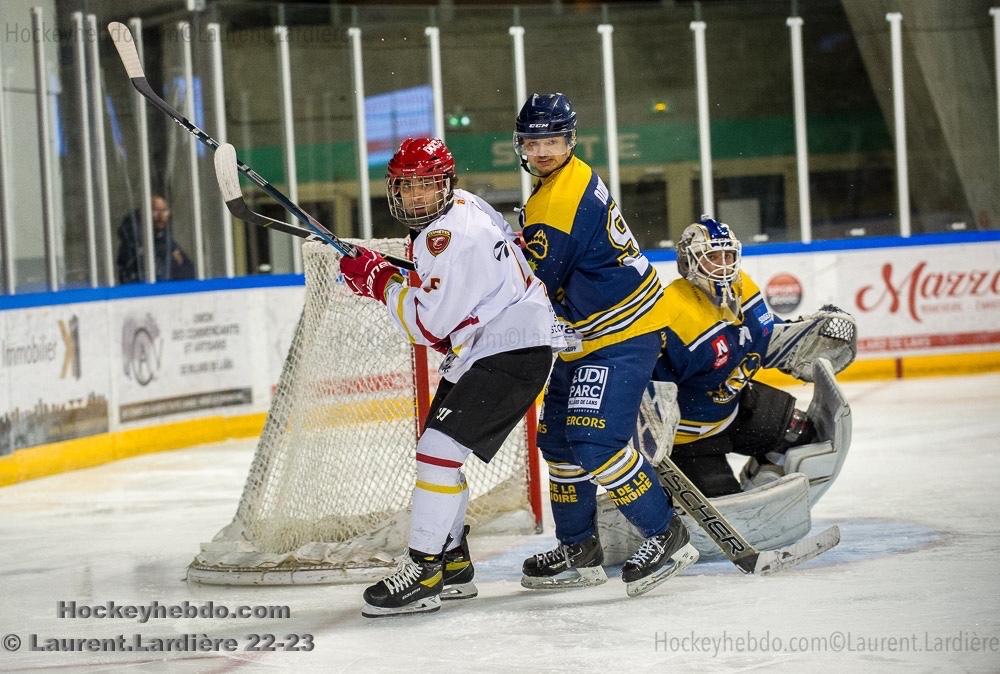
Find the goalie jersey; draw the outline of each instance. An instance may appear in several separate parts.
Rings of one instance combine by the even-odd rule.
[[[684,279],[676,279],[664,290],[669,309],[669,325],[661,332],[662,350],[653,375],[654,380],[675,382],[678,388],[677,400],[681,418],[675,438],[674,445],[686,444],[719,433],[729,426],[737,415],[739,393],[761,367],[775,322],[782,322],[769,309],[758,287],[746,273],[742,271],[734,286],[740,301],[740,313],[734,322],[731,313],[714,304],[706,294]]]
[[[425,227],[413,240],[413,255],[420,287],[391,284],[386,289],[386,304],[390,318],[412,343],[427,345],[447,356],[440,370],[446,380],[454,382],[479,359],[502,352],[546,345],[558,350],[564,346],[544,284],[533,275],[521,251],[513,242],[513,232],[501,215],[478,196],[456,188],[452,206],[445,214]]]
[[[663,288],[654,269],[642,252],[602,180],[585,162],[573,156],[566,165],[549,179],[538,182],[522,213],[523,236],[529,262],[536,275],[545,283],[559,317],[572,326],[582,339],[582,348],[559,354],[565,360],[573,360],[603,347],[654,331],[666,324],[666,307],[663,297]]]

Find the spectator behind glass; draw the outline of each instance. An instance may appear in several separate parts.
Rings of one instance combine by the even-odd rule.
[[[161,194],[154,194],[151,200],[154,240],[155,275],[157,281],[191,279],[195,277],[194,266],[190,258],[173,238],[172,233],[171,210],[166,199]],[[118,228],[118,247],[116,255],[117,280],[120,285],[147,281],[144,260],[144,245],[142,233],[140,209],[136,209],[124,217]]]

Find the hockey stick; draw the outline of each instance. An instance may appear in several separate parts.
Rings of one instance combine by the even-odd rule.
[[[840,540],[839,527],[835,525],[814,536],[803,539],[789,546],[775,550],[759,551],[721,514],[669,457],[665,455],[656,467],[662,482],[672,497],[702,528],[713,540],[727,557],[742,571],[748,574],[767,575],[781,571],[813,558],[836,546]]]
[[[111,22],[108,26],[108,31],[133,86],[140,94],[156,107],[173,119],[176,123],[214,151],[219,148],[219,143],[177,111],[153,91],[146,78],[135,46],[134,39],[129,30],[123,23]],[[304,224],[320,239],[344,255],[354,257],[358,255],[357,247],[340,239],[288,198],[281,192],[247,165],[237,161],[237,169],[251,181],[279,203],[297,219]],[[405,269],[413,269],[413,264],[400,258],[385,256],[391,263]]]
[[[309,230],[259,214],[251,210],[244,200],[239,181],[235,148],[230,144],[224,143],[216,150],[214,159],[216,178],[227,207],[233,216],[250,224],[265,228],[277,230],[303,239],[320,240]]]
[[[239,183],[238,160],[234,146],[223,142],[215,152],[214,161],[216,176],[226,206],[233,216],[250,224],[265,228],[272,229],[306,239],[320,241],[318,237],[306,229],[265,216],[252,210],[246,202]],[[413,270],[414,266],[411,261],[391,255],[382,254],[390,263],[402,269]]]

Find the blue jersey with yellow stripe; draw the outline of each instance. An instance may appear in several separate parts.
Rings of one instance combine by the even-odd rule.
[[[574,156],[562,169],[538,182],[522,213],[522,225],[528,260],[538,278],[545,283],[558,315],[573,326],[583,339],[582,350],[560,353],[561,358],[572,360],[603,347],[654,331],[666,324],[666,310],[662,286],[654,269],[640,249],[603,181],[585,162]]]
[[[685,444],[722,432],[737,415],[741,391],[760,368],[769,343],[775,322],[782,322],[770,310],[757,286],[742,270],[735,286],[740,302],[740,315],[735,317],[726,309],[715,305],[705,293],[684,279],[677,279],[666,288],[665,293],[669,308],[669,325],[661,332],[662,350],[653,375],[654,380],[675,382],[678,387],[678,401],[681,419],[675,439],[675,445]]]

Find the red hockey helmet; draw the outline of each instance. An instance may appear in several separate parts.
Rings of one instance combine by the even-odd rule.
[[[390,160],[387,167],[386,186],[390,213],[398,221],[413,229],[420,230],[446,212],[453,201],[456,178],[454,159],[444,142],[439,138],[406,138]]]

